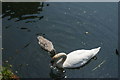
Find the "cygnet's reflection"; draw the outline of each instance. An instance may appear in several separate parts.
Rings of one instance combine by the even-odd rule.
[[[51,78],[55,80],[59,78],[60,79],[66,78],[67,76],[65,74],[66,71],[64,69],[60,69],[52,66],[50,66],[50,70],[51,69],[49,74]]]

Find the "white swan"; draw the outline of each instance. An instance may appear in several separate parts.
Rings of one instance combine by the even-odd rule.
[[[54,67],[63,68],[74,68],[82,66],[86,63],[93,57],[98,53],[101,47],[99,47],[94,49],[88,50],[83,50],[85,49],[79,50],[77,50],[72,52],[67,55],[64,53],[60,53],[55,55],[52,59],[52,64]]]

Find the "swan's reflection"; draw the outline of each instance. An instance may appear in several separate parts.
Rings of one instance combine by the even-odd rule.
[[[65,73],[66,73],[65,69],[60,68],[62,69],[60,69],[52,66],[50,66],[50,73],[49,74],[52,79],[55,80],[59,79],[60,80],[68,77],[67,76]],[[72,70],[76,69],[80,69],[84,67],[90,63],[92,59],[95,60],[98,58],[95,56],[84,65],[76,68],[66,68],[68,69],[72,69]]]
[[[65,74],[66,71],[63,69],[59,69],[55,67],[51,66],[50,67],[50,73],[49,74],[51,78],[55,80],[57,79],[61,80],[59,79],[63,79],[67,77]]]

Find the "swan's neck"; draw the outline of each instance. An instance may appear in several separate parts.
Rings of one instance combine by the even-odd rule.
[[[63,68],[63,64],[65,61],[67,57],[66,55],[63,55],[60,60],[59,59],[57,63],[59,64],[57,65],[59,68]]]
[[[67,57],[67,55],[65,54],[58,54],[57,59],[54,64],[56,66],[59,68],[63,68],[63,64],[65,61]]]
[[[62,66],[65,61],[67,57],[65,54],[62,58],[62,62],[61,60]]]

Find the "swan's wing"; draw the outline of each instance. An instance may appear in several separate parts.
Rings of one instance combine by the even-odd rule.
[[[85,64],[86,62],[87,64],[87,60],[88,61],[93,57],[99,52],[100,48],[94,48],[96,49],[86,50],[77,50],[72,52],[67,55],[67,58],[63,65],[63,67],[74,68],[75,67],[79,67]]]
[[[81,49],[83,50],[76,50],[71,52],[66,56],[73,56],[73,55],[77,56],[82,54],[85,55],[91,55],[95,56],[99,51],[101,47],[97,47],[99,48],[95,48],[90,50]]]
[[[88,55],[86,52],[88,51],[85,51],[77,50],[77,53],[73,53],[73,52],[68,55],[67,54],[67,58],[63,65],[63,67],[74,68],[75,67],[79,67],[83,65],[90,59],[91,59],[92,55]],[[80,51],[80,55],[79,53]],[[81,53],[82,52],[84,53]]]

